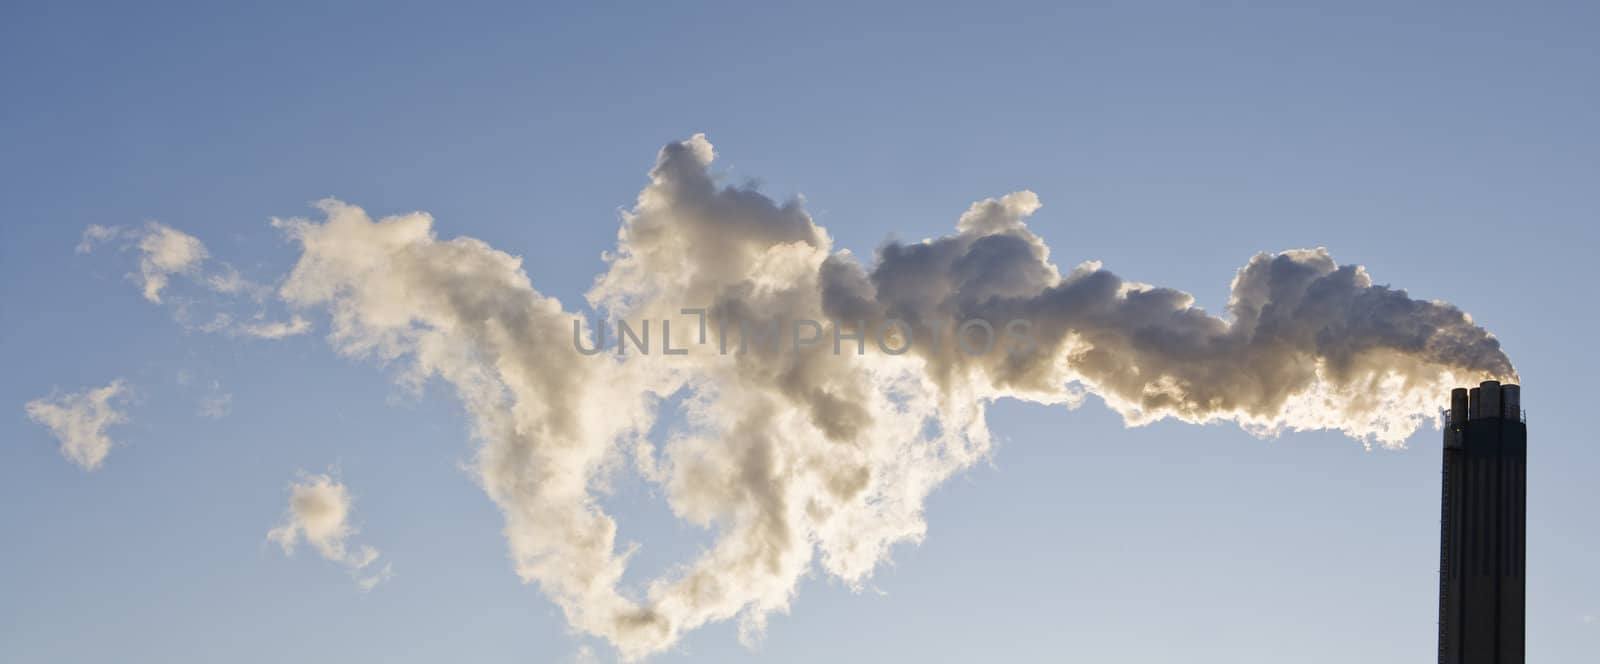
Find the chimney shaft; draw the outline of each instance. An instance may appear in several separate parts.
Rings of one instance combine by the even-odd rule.
[[[1439,647],[1439,664],[1525,664],[1526,425],[1521,418],[1519,386],[1487,381],[1470,390],[1458,388],[1451,392],[1451,412],[1444,433],[1441,526]]]

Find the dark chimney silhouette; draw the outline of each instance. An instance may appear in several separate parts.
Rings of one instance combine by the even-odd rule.
[[[1440,571],[1439,664],[1525,664],[1526,423],[1520,403],[1520,386],[1488,381],[1473,389],[1455,388],[1444,428]]]

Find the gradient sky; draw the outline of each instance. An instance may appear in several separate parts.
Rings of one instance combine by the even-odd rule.
[[[1030,222],[1064,266],[1095,258],[1130,279],[1184,289],[1218,312],[1234,272],[1258,251],[1320,246],[1418,298],[1451,300],[1500,338],[1520,370],[1530,422],[1528,659],[1579,663],[1600,654],[1599,449],[1592,434],[1596,261],[1600,159],[1600,13],[1591,4],[1327,3],[1326,8],[1127,3],[1028,6],[766,9],[758,3],[527,8],[138,5],[102,10],[26,2],[0,8],[0,188],[8,205],[0,246],[0,456],[0,662],[570,661],[585,651],[609,660],[604,643],[570,634],[553,605],[509,570],[500,515],[462,467],[472,448],[459,402],[439,384],[411,396],[371,363],[342,359],[315,333],[268,342],[186,331],[125,278],[133,257],[119,251],[73,252],[85,227],[159,221],[190,233],[251,278],[271,283],[298,253],[267,218],[311,214],[307,202],[333,195],[381,214],[429,210],[442,236],[471,235],[518,256],[541,292],[580,302],[661,144],[706,131],[730,181],[757,178],[772,196],[799,195],[840,246],[868,256],[883,240],[944,234],[972,201],[1028,187],[1045,202]],[[1232,425],[1195,426],[1169,421],[1131,430],[1094,399],[1076,411],[1001,402],[988,418],[1002,442],[992,459],[934,492],[924,544],[901,547],[861,594],[819,574],[803,581],[791,615],[775,617],[758,651],[744,649],[729,623],[697,631],[659,661],[1271,663],[1423,662],[1435,656],[1439,433],[1424,428],[1401,450],[1372,450],[1330,431],[1256,439]],[[267,541],[296,472],[334,469],[355,496],[359,541],[380,548],[396,576],[363,594],[340,567],[304,550],[288,558]],[[106,465],[91,474],[67,462],[22,405],[39,397],[104,385],[121,376],[134,392]],[[627,538],[644,542],[637,573],[647,576],[693,554],[701,539],[642,487],[624,483],[608,501]],[[203,400],[231,394],[224,417],[200,416]]]

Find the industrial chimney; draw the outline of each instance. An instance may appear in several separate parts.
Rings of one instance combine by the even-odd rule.
[[[1525,664],[1526,424],[1520,404],[1520,386],[1488,381],[1473,389],[1455,388],[1444,427],[1440,573],[1439,664]]]

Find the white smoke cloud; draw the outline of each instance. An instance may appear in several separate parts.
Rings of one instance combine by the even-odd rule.
[[[787,612],[800,578],[816,567],[858,589],[898,543],[919,541],[925,535],[924,500],[938,484],[989,454],[993,442],[983,416],[988,402],[1006,397],[1074,406],[1088,393],[1100,396],[1132,426],[1168,417],[1197,422],[1232,420],[1263,436],[1287,429],[1337,429],[1364,440],[1397,446],[1431,414],[1435,401],[1454,384],[1515,374],[1496,341],[1456,308],[1376,285],[1359,266],[1339,266],[1321,249],[1258,255],[1237,274],[1226,320],[1196,308],[1186,293],[1128,282],[1090,262],[1063,273],[1024,221],[1041,206],[1030,191],[975,203],[948,237],[883,247],[870,269],[833,244],[798,201],[777,203],[751,188],[721,186],[710,171],[715,151],[702,135],[664,147],[587,300],[614,318],[656,322],[654,348],[671,335],[684,355],[582,355],[570,343],[605,331],[533,288],[518,259],[471,238],[438,239],[425,212],[373,219],[361,208],[331,199],[318,204],[324,219],[273,220],[304,248],[280,294],[293,305],[329,311],[334,345],[344,354],[403,366],[400,379],[415,384],[437,376],[453,385],[472,417],[478,479],[503,512],[513,565],[522,580],[538,584],[577,630],[606,639],[628,660],[670,648],[686,632],[711,622],[738,618],[743,639],[757,640],[773,612]],[[619,542],[616,524],[596,498],[611,474],[630,468],[661,488],[675,516],[715,532],[715,541],[698,557],[640,588],[624,587],[622,577],[635,544]],[[833,353],[832,342],[796,347],[793,352],[728,354],[697,342],[701,322],[681,309],[706,306],[709,319],[785,325],[796,319],[839,319],[874,329],[894,318],[910,324],[912,353]],[[1036,353],[965,355],[948,336],[938,350],[925,336],[944,322],[1032,320]],[[686,421],[659,444],[648,438],[659,402],[682,394]]]
[[[367,571],[380,558],[380,552],[370,545],[352,546],[347,541],[358,532],[349,522],[354,500],[346,487],[329,474],[302,474],[290,487],[289,505],[282,524],[268,531],[267,538],[280,546],[286,555],[292,555],[302,540],[310,545],[325,559],[340,564],[348,569],[360,587],[365,591],[392,577],[392,566],[387,564],[375,571]]]
[[[1195,423],[1230,419],[1257,433],[1271,435],[1283,430],[1334,429],[1364,440],[1397,446],[1433,414],[1436,401],[1454,385],[1475,384],[1480,377],[1515,378],[1515,372],[1497,340],[1449,303],[1413,300],[1403,291],[1376,284],[1361,266],[1338,265],[1323,247],[1257,255],[1235,275],[1226,320],[1196,307],[1189,293],[1125,281],[1092,261],[1063,274],[1049,260],[1049,247],[1023,223],[1040,206],[1036,195],[1025,191],[977,203],[958,221],[957,234],[909,245],[884,246],[871,273],[849,260],[834,256],[824,268],[825,307],[832,316],[873,321],[893,316],[919,328],[932,320],[1030,320],[1043,353],[1021,358],[998,353],[975,359],[953,352],[927,354],[928,346],[918,346],[938,382],[975,381],[998,390],[993,396],[1032,396],[1045,402],[1071,400],[1060,386],[1074,383],[1101,397],[1132,426],[1171,417]]]
[[[87,471],[94,471],[101,466],[114,444],[106,430],[110,426],[128,421],[126,413],[118,409],[114,402],[126,397],[128,391],[124,382],[118,379],[103,387],[33,400],[25,404],[25,411],[32,420],[46,427],[59,442],[62,456]]]

